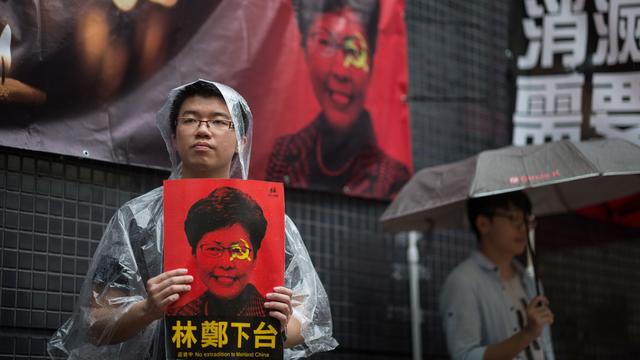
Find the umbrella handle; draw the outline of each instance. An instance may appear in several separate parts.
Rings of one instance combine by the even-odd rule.
[[[533,248],[528,225],[527,226],[525,222],[526,229],[527,243],[527,249],[531,258],[532,265],[533,267],[535,287],[536,289],[536,295],[539,296],[541,295],[540,287],[538,279],[538,275],[537,264],[536,256],[534,248]]]

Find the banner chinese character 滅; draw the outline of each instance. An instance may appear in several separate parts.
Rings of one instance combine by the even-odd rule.
[[[284,198],[282,184],[272,182],[220,179],[185,179],[164,181],[164,272],[184,267],[194,279],[191,289],[180,294],[180,298],[168,308],[165,318],[165,340],[167,357],[173,359],[220,358],[233,359],[251,357],[283,358],[283,342],[279,321],[269,315],[264,305],[266,293],[284,284]]]

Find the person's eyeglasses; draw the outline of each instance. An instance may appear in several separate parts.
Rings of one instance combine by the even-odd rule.
[[[207,129],[212,129],[220,131],[229,130],[233,130],[234,126],[233,121],[221,119],[203,120],[192,117],[180,117],[177,119],[179,125],[185,127],[196,130],[200,127],[201,123],[205,123]]]
[[[505,218],[509,220],[513,226],[518,228],[522,227],[526,224],[527,229],[534,229],[537,224],[535,217],[532,215],[527,218],[521,215],[517,215],[513,213],[495,212],[493,214],[494,217],[500,217]]]
[[[225,247],[218,245],[213,245],[203,244],[199,246],[199,248],[201,253],[208,257],[215,258],[219,257],[224,254],[225,250],[229,252],[231,259],[246,260],[251,260],[250,255],[252,250],[247,247],[242,245],[234,244],[229,247]]]

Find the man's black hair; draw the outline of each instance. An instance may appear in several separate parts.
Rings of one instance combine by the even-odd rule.
[[[492,219],[497,209],[501,209],[508,210],[512,208],[515,208],[522,211],[526,217],[532,214],[532,205],[527,195],[522,191],[516,191],[495,195],[476,198],[471,198],[467,200],[467,216],[473,231],[476,235],[478,241],[480,241],[480,234],[475,222],[478,216],[485,216]]]
[[[305,47],[305,43],[308,33],[309,28],[318,15],[326,13],[338,12],[347,7],[354,11],[360,18],[364,29],[365,29],[368,45],[369,53],[372,63],[375,52],[378,28],[379,10],[379,0],[293,0],[293,4],[295,9],[297,22],[301,35],[302,46]]]
[[[256,201],[240,190],[230,187],[222,187],[214,190],[205,198],[199,200],[190,207],[184,225],[184,229],[188,240],[192,248],[192,253],[195,254],[199,240],[207,233],[237,224],[241,225],[248,234],[256,257],[266,231],[267,223],[262,210]]]
[[[204,81],[197,81],[180,89],[175,96],[171,105],[170,112],[170,117],[172,133],[175,134],[176,131],[177,121],[182,104],[189,98],[197,96],[205,98],[218,98],[228,106],[220,90],[214,84]],[[245,111],[241,108],[242,120],[243,124],[242,135],[243,137],[248,125],[248,120]]]

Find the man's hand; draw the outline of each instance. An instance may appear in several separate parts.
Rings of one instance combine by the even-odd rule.
[[[554,318],[553,314],[548,306],[549,302],[547,298],[543,296],[538,296],[533,298],[527,307],[527,324],[525,327],[524,332],[530,337],[532,341],[540,336],[544,327],[544,326],[553,324]]]
[[[268,293],[267,292],[266,297],[269,301],[265,302],[264,306],[269,310],[269,315],[280,321],[281,327],[281,331],[286,331],[289,320],[292,314],[291,298],[293,293],[289,288],[279,286],[273,288],[274,292]]]
[[[179,299],[180,293],[188,291],[192,288],[189,284],[193,282],[193,276],[187,274],[187,269],[181,268],[168,271],[160,274],[152,278],[147,281],[147,287],[148,297],[144,301],[143,309],[146,316],[153,320],[161,318],[164,314],[168,305],[172,304]]]
[[[490,345],[486,348],[483,360],[508,359],[513,359],[536,339],[540,336],[544,327],[552,324],[554,319],[551,311],[548,306],[548,301],[546,297],[542,296],[537,296],[531,300],[526,309],[527,313],[527,324],[523,330],[518,332],[502,342]]]
[[[179,293],[189,291],[193,276],[187,275],[187,269],[176,269],[161,274],[148,280],[147,284],[148,298],[134,303],[130,307],[114,306],[100,306],[94,300],[91,315],[94,320],[89,329],[90,340],[96,345],[115,344],[129,339],[137,334],[152,322],[162,317],[168,305],[179,299]],[[126,296],[126,294],[111,289],[106,295],[107,299]]]

